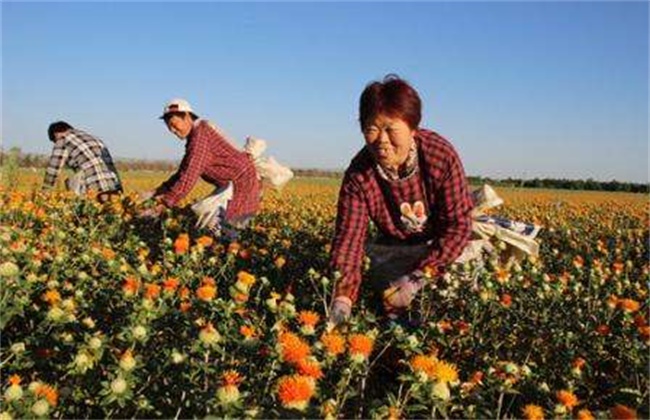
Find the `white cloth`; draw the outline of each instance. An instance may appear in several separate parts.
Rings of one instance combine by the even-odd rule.
[[[292,179],[294,175],[291,169],[277,162],[273,156],[267,157],[263,155],[267,147],[267,143],[265,140],[249,136],[248,135],[244,149],[253,159],[255,167],[257,171],[258,177],[269,182],[274,188],[279,189],[283,187],[288,181]]]
[[[203,199],[193,204],[191,207],[198,219],[195,228],[207,228],[213,230],[220,228],[229,202],[233,196],[234,188],[232,182],[228,182],[225,186],[216,189],[209,195]]]
[[[86,192],[85,175],[83,171],[78,171],[68,178],[66,179],[65,183],[67,189],[77,195],[82,195]]]

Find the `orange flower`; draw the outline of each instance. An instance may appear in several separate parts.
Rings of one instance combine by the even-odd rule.
[[[284,257],[280,256],[275,259],[274,264],[278,269],[280,269],[286,264],[286,260]]]
[[[132,277],[127,277],[122,287],[123,291],[127,296],[131,296],[137,294],[139,290],[140,286],[140,281]]]
[[[500,301],[503,306],[506,307],[510,307],[512,303],[512,299],[510,295],[508,294],[503,294],[501,297]]]
[[[587,409],[582,409],[578,411],[577,416],[576,415],[577,420],[595,420],[595,418],[591,412]]]
[[[178,279],[173,277],[170,277],[163,281],[163,288],[164,292],[171,293],[175,292],[175,291],[179,285],[179,281]]]
[[[179,291],[179,297],[184,300],[185,299],[189,298],[190,294],[190,289],[187,287],[182,287]]]
[[[565,390],[561,390],[556,393],[556,397],[560,403],[570,410],[571,410],[578,404],[578,400],[576,396],[573,392]]]
[[[638,311],[640,307],[640,303],[632,299],[626,299],[619,299],[618,301],[618,305],[622,310],[626,312],[631,313]]]
[[[635,420],[638,418],[636,410],[630,408],[626,406],[621,404],[617,404],[616,406],[612,407],[609,411],[612,419],[621,420]]]
[[[624,263],[620,262],[614,262],[612,266],[612,271],[616,274],[621,274],[623,271],[624,267]]]
[[[502,284],[507,282],[510,278],[510,274],[509,270],[500,267],[496,269],[495,273],[495,277],[498,282]]]
[[[208,284],[203,284],[202,286],[197,289],[196,294],[199,299],[207,302],[212,301],[215,297],[217,292],[216,288],[212,285]]]
[[[618,303],[618,297],[614,295],[610,295],[607,299],[607,301],[606,302],[609,307],[613,309],[613,308],[617,307]]]
[[[285,408],[296,409],[302,411],[306,408],[310,400],[313,396],[315,392],[315,384],[312,378],[300,375],[293,375],[289,376],[284,376],[279,379],[278,386],[278,396],[281,403]]]
[[[310,355],[311,351],[309,345],[298,336],[290,332],[285,332],[280,334],[278,339],[280,352],[283,360],[289,363],[296,364]]]
[[[183,254],[187,253],[190,244],[189,235],[185,233],[182,233],[177,237],[174,243],[174,250],[176,254]]]
[[[323,377],[323,374],[319,363],[315,359],[311,358],[306,358],[300,360],[297,364],[297,369],[300,374],[310,377],[317,380]]]
[[[246,325],[242,325],[239,330],[244,337],[246,341],[255,337],[255,328],[251,326]]]
[[[156,284],[150,283],[145,283],[145,291],[144,296],[146,299],[150,299],[152,300],[158,297],[160,293],[161,289],[161,286]]]
[[[544,414],[542,407],[532,404],[528,404],[523,408],[522,413],[524,418],[528,420],[543,420]]]
[[[243,303],[247,302],[249,298],[248,294],[238,292],[234,294],[233,299],[238,303]]]
[[[189,302],[181,302],[179,306],[180,311],[184,313],[187,312],[191,308],[192,304]]]
[[[248,287],[252,286],[255,282],[256,281],[255,276],[245,271],[239,271],[237,275],[237,281],[242,283],[243,284]]]
[[[610,327],[604,324],[600,324],[596,329],[597,333],[602,336],[604,336],[609,335],[610,331]]]
[[[55,305],[61,301],[61,297],[58,291],[56,290],[49,290],[43,294],[42,298],[43,300],[51,305]]]
[[[58,401],[58,393],[56,389],[49,385],[45,384],[39,384],[34,392],[37,397],[43,396],[48,402],[52,407],[56,406]]]
[[[228,370],[222,374],[222,385],[225,386],[235,386],[239,384],[239,383],[243,381],[243,377],[236,371],[232,370]]]
[[[11,385],[19,385],[21,381],[21,377],[19,375],[15,374],[11,376],[10,376],[8,380]]]
[[[108,248],[103,248],[102,250],[102,254],[106,260],[112,260],[114,259],[116,254],[115,253],[114,251]]]
[[[437,359],[432,356],[421,355],[417,355],[412,358],[410,362],[411,368],[415,373],[422,373],[428,379],[433,379],[435,376],[436,363]]]
[[[586,363],[585,359],[584,359],[580,357],[575,358],[572,363],[573,368],[580,369],[582,369]]]
[[[575,268],[580,269],[584,266],[584,260],[582,256],[578,255],[576,256],[575,256],[573,260],[573,264]]]
[[[331,356],[335,356],[340,354],[345,351],[345,339],[338,334],[334,332],[324,333],[321,337],[321,341],[325,348],[327,354]]]
[[[313,326],[317,324],[320,318],[320,317],[316,312],[310,311],[300,311],[299,315],[298,317],[300,322],[304,325],[308,325]]]
[[[230,254],[237,255],[241,246],[238,242],[231,242],[228,246],[227,252]]]
[[[361,362],[365,360],[369,357],[372,352],[374,344],[374,340],[367,335],[359,334],[353,334],[349,339],[349,349],[350,355],[353,361],[357,362]]]
[[[203,235],[205,236],[203,236],[199,237],[196,241],[197,245],[201,246],[202,247],[209,247],[213,242],[214,241],[212,237]]]

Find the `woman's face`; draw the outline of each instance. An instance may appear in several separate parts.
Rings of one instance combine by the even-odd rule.
[[[167,126],[170,131],[180,139],[185,139],[190,134],[193,124],[193,119],[189,113],[182,114],[175,114],[171,116],[165,120]]]
[[[409,151],[414,141],[415,130],[412,130],[406,122],[398,117],[392,117],[381,114],[367,124],[363,131],[364,137],[371,153],[376,161],[382,166],[391,169],[399,169],[401,165],[405,163],[408,157]]]

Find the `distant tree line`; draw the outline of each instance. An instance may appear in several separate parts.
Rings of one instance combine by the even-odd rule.
[[[499,180],[492,179],[487,177],[471,176],[467,178],[471,184],[476,185],[489,184],[493,186],[531,188],[542,188],[555,189],[578,190],[605,191],[613,191],[639,193],[646,193],[650,192],[650,184],[623,182],[614,180],[610,181],[597,181],[590,178],[583,180],[560,179],[544,178],[524,179],[510,178]]]
[[[597,181],[592,179],[580,180],[544,178],[524,179],[510,178],[497,180],[488,177],[474,176],[469,176],[468,181],[473,185],[481,185],[485,183],[495,186],[508,187],[561,189],[574,190],[615,191],[638,193],[650,193],[650,184],[613,181]],[[153,160],[117,158],[115,163],[119,171],[172,171],[177,168],[178,162],[167,160]],[[7,160],[20,167],[39,168],[46,168],[49,156],[29,153],[22,153],[19,148],[14,147],[7,151],[0,150],[0,164],[4,166]],[[317,169],[292,169],[297,177],[342,178],[344,171]]]

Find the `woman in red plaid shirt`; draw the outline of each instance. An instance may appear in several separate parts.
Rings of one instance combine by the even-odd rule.
[[[180,139],[186,139],[185,154],[177,172],[154,191],[143,194],[142,198],[147,199],[153,196],[158,202],[154,208],[144,211],[142,216],[157,216],[166,207],[173,207],[186,197],[200,178],[216,187],[215,193],[193,206],[199,217],[198,226],[208,228],[218,235],[224,233],[222,229],[227,228],[230,235],[236,235],[235,229],[243,227],[258,212],[260,204],[260,183],[252,157],[247,153],[239,149],[213,124],[206,120],[199,118],[193,111],[189,103],[182,99],[173,99],[165,106],[163,114],[160,118],[164,120],[169,130]]]
[[[359,115],[360,125],[366,144],[354,158],[346,171],[339,194],[336,224],[331,256],[331,267],[341,275],[335,288],[329,322],[337,324],[348,318],[353,304],[358,296],[362,278],[362,263],[369,221],[374,222],[379,236],[367,246],[366,252],[371,261],[369,276],[375,289],[381,292],[385,309],[389,317],[394,318],[406,309],[423,285],[426,272],[438,274],[461,254],[471,234],[471,218],[472,202],[462,164],[454,148],[445,138],[434,132],[420,127],[421,113],[421,101],[417,92],[405,81],[394,75],[387,75],[384,80],[368,84],[360,97]]]

